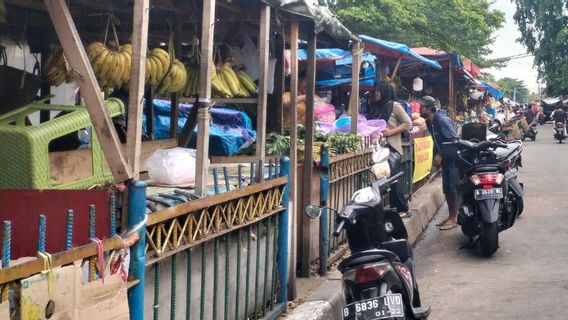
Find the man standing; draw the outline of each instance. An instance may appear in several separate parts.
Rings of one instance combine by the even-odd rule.
[[[434,162],[436,166],[442,166],[443,189],[449,209],[449,217],[439,224],[440,230],[449,230],[457,227],[457,186],[459,179],[459,174],[457,168],[457,147],[444,145],[445,142],[451,142],[458,138],[452,122],[444,110],[437,110],[436,105],[436,100],[430,96],[424,96],[420,101],[420,115],[426,120],[427,126],[433,138],[434,142],[435,155]]]

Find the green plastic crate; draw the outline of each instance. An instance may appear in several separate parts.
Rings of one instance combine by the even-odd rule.
[[[92,126],[87,109],[83,106],[75,106],[55,105],[40,103],[35,103],[20,108],[0,116],[0,188],[25,189],[82,189],[91,187],[95,185],[113,182],[112,172],[105,168],[105,160],[98,140],[92,129],[91,147],[92,171],[92,176],[82,178],[78,181],[67,181],[59,183],[50,175],[49,152],[48,146],[51,141],[75,131]],[[41,124],[32,126],[25,126],[25,117],[43,110],[48,111],[71,111],[66,114]],[[121,100],[112,98],[104,102],[112,118],[125,112],[125,107]]]

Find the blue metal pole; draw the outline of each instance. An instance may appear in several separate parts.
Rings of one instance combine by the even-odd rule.
[[[138,241],[131,247],[130,252],[131,256],[129,274],[134,279],[138,279],[140,282],[128,290],[128,297],[131,320],[144,320],[144,297],[145,275],[145,256],[146,234],[146,226],[144,225],[139,231],[140,237]],[[146,213],[146,183],[142,181],[132,181],[128,187],[128,206],[127,217],[128,229],[132,228],[140,223],[144,220]]]
[[[66,237],[65,250],[69,250],[72,248],[73,232],[73,227],[74,211],[70,208],[67,213],[66,230]]]
[[[39,216],[39,232],[38,251],[41,252],[45,252],[46,250],[46,216],[42,214],[42,215]]]
[[[288,229],[289,221],[289,213],[288,209],[289,205],[289,193],[291,181],[290,180],[290,161],[288,157],[283,157],[280,161],[281,167],[280,176],[287,176],[288,180],[284,192],[282,205],[287,209],[281,213],[279,217],[278,264],[278,272],[280,287],[277,301],[280,303],[284,303],[284,307],[286,309],[288,292],[287,288],[288,286],[288,256],[289,254],[288,249],[289,227]]]
[[[4,221],[3,232],[2,254],[2,268],[8,268],[10,264],[11,254],[11,221]]]
[[[96,237],[95,218],[95,205],[90,205],[89,208],[89,236],[90,238],[94,238]]]
[[[110,208],[111,212],[110,227],[110,236],[113,237],[117,234],[116,227],[117,223],[116,208],[116,195],[113,193],[110,197]]]
[[[319,228],[320,234],[320,243],[319,247],[320,255],[320,275],[326,275],[327,271],[327,263],[329,251],[329,214],[328,210],[324,208],[321,215]],[[320,165],[321,169],[320,178],[320,206],[326,207],[328,202],[329,182],[329,154],[328,147],[324,145],[321,151],[321,160]]]

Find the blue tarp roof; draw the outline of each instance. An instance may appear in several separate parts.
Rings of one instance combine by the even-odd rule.
[[[396,58],[402,58],[403,60],[407,60],[416,61],[432,67],[438,69],[442,69],[442,66],[436,61],[431,60],[424,57],[412,51],[409,46],[402,44],[383,40],[364,35],[360,35],[360,39],[364,42],[364,50],[372,53],[378,56],[386,56]]]
[[[316,49],[316,60],[321,61],[333,61],[343,59],[351,54],[351,52],[341,49],[334,48],[330,49]],[[298,49],[298,60],[303,61],[307,60],[307,50],[303,49]]]
[[[492,95],[494,97],[499,100],[500,99],[504,96],[504,92],[501,90],[484,81],[480,81],[482,87],[486,88],[488,94]]]

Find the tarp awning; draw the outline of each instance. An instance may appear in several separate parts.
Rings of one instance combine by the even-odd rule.
[[[315,24],[315,32],[318,33],[324,32],[336,41],[337,43],[346,48],[350,46],[350,41],[359,41],[358,37],[350,32],[337,18],[333,12],[326,6],[320,5],[316,1],[310,0],[261,0],[265,3],[278,10],[281,10],[296,15],[302,16],[313,20]]]
[[[487,93],[494,97],[498,100],[502,98],[504,96],[504,92],[503,91],[498,84],[489,82],[481,81],[480,80],[481,86],[481,87],[485,88]]]
[[[407,45],[383,40],[364,35],[361,35],[360,38],[363,42],[365,51],[370,52],[378,56],[385,56],[405,60],[416,61],[432,67],[438,69],[442,69],[442,66],[436,61],[431,60],[416,53],[410,49]]]
[[[316,49],[316,62],[329,61],[334,61],[343,59],[352,54],[351,52],[343,49],[331,48],[333,49]],[[301,48],[298,52],[298,60],[303,61],[307,60],[307,50]]]

